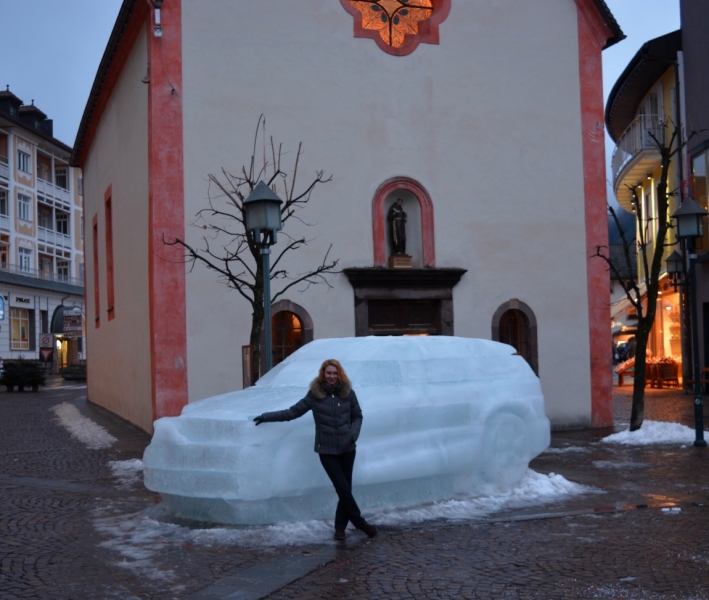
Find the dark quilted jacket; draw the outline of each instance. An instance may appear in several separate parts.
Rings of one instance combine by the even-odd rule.
[[[333,392],[327,393],[318,381],[314,380],[310,385],[310,389],[304,398],[286,410],[276,411],[262,414],[262,419],[267,422],[280,421],[289,421],[300,417],[312,409],[316,430],[314,451],[323,454],[341,454],[355,450],[355,442],[359,436],[362,422],[362,412],[355,394],[349,385],[343,385]]]

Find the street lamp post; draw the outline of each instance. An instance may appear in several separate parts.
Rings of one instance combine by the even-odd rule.
[[[704,439],[703,420],[703,403],[701,385],[701,376],[698,346],[697,311],[696,257],[695,244],[695,238],[703,236],[703,219],[709,213],[690,198],[686,198],[682,204],[671,216],[677,223],[677,238],[685,239],[689,260],[689,285],[692,338],[694,391],[695,441],[693,446],[704,447],[708,445]],[[680,280],[684,260],[677,252],[673,252],[667,259],[667,270],[673,283]]]
[[[259,248],[262,258],[264,312],[266,367],[264,372],[269,372],[272,367],[271,302],[270,297],[270,263],[269,258],[271,251],[270,247],[276,243],[276,233],[282,229],[282,222],[280,205],[284,202],[261,180],[243,203],[244,211],[245,227],[252,243]]]

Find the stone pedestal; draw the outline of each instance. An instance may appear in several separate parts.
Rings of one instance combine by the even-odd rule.
[[[408,255],[394,255],[390,256],[388,260],[388,264],[389,268],[412,268],[412,257]]]

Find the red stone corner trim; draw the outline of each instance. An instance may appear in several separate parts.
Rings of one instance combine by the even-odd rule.
[[[149,91],[148,153],[149,168],[149,286],[153,419],[179,415],[188,401],[186,315],[186,286],[184,256],[177,246],[167,246],[162,240],[184,239],[184,197],[182,85],[182,2],[164,2],[162,10],[163,37],[149,35],[148,62],[161,67],[151,69]],[[154,21],[147,31],[152,32]]]
[[[412,192],[419,202],[421,213],[423,261],[424,267],[435,267],[434,213],[432,200],[426,189],[419,183],[413,179],[406,177],[396,177],[388,180],[379,186],[374,195],[372,206],[373,239],[374,245],[374,266],[379,267],[385,267],[387,262],[386,251],[386,219],[384,213],[384,202],[391,193],[397,190],[406,190]]]
[[[393,47],[383,40],[378,30],[366,29],[363,24],[363,17],[361,12],[351,4],[350,0],[340,0],[343,7],[354,19],[354,36],[373,39],[380,49],[389,54],[396,56],[405,56],[411,54],[417,48],[420,43],[439,45],[439,25],[448,17],[451,6],[451,0],[433,0],[433,11],[429,19],[418,22],[418,34],[406,34],[404,43],[398,47]]]
[[[614,422],[611,369],[611,332],[608,326],[609,284],[609,275],[605,263],[594,255],[597,247],[607,246],[608,242],[605,173],[605,145],[603,133],[604,116],[601,51],[612,34],[592,0],[576,0],[578,10],[579,74],[581,97],[582,129],[588,290],[591,387],[591,414],[593,427],[611,426]]]

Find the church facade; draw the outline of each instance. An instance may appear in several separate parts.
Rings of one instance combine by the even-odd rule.
[[[273,257],[293,239],[307,238],[308,244],[283,256],[281,265],[293,278],[317,266],[326,257],[340,261],[325,285],[293,285],[272,305],[276,361],[310,339],[367,335],[453,335],[511,342],[540,376],[549,418],[557,428],[612,425],[610,333],[608,326],[609,280],[604,262],[592,256],[607,239],[601,50],[624,37],[603,0],[551,0],[529,3],[470,0],[233,0],[225,2],[125,0],[104,56],[82,120],[71,162],[84,172],[89,398],[150,432],[154,419],[179,413],[186,403],[242,387],[248,380],[242,348],[249,344],[252,305],[202,264],[186,265],[177,238],[195,247],[218,243],[205,231],[202,210],[221,197],[213,181],[240,174],[241,166],[273,169],[272,137],[290,171],[298,154],[298,186],[305,186],[320,172],[332,181],[318,185],[297,219],[290,219],[273,248]],[[274,296],[290,281],[279,277],[271,282]],[[282,196],[290,183],[278,180],[274,190]]]

